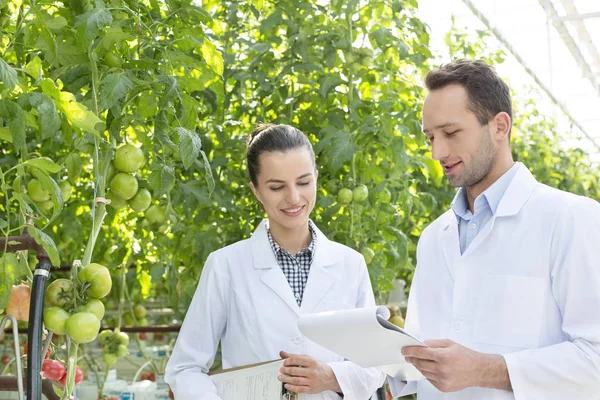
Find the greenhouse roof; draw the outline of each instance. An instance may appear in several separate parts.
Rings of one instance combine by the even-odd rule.
[[[567,121],[562,123],[572,125],[575,135],[582,134],[586,139],[576,144],[588,149],[599,161],[600,147],[600,0],[420,0],[420,7],[423,19],[431,26],[432,47],[444,48],[444,37],[449,27],[451,15],[455,16],[456,26],[490,30],[508,51],[509,59],[504,65],[498,68],[501,74],[509,79],[513,88],[515,82],[539,88],[542,94],[540,102],[549,101],[548,114]]]

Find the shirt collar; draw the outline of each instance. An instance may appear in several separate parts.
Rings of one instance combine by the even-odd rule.
[[[475,199],[475,207],[476,213],[488,206],[494,216],[502,198],[509,186],[521,163],[517,162],[487,189]],[[457,193],[453,201],[451,206],[456,216],[467,220],[471,212],[468,209],[467,197],[465,188],[461,187]]]
[[[314,253],[316,246],[317,236],[313,221],[309,219],[308,223],[310,232],[312,237],[311,241],[308,247],[300,250],[297,254],[301,254],[303,252],[308,251],[312,257]],[[265,226],[266,226],[268,239],[272,249],[276,257],[282,250],[287,251],[282,248],[278,244],[272,237],[270,233],[269,225],[269,221],[267,219]]]

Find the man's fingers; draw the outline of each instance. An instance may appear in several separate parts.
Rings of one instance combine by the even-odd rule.
[[[452,341],[447,339],[433,339],[431,340],[425,340],[424,343],[430,347],[433,348],[443,348],[448,347],[455,342]]]
[[[306,386],[310,384],[309,380],[308,379],[304,377],[292,376],[283,374],[279,374],[278,376],[278,380],[284,383],[291,384],[297,386]]]
[[[312,358],[306,356],[290,354],[289,357],[285,358],[283,365],[287,367],[292,366],[308,367],[312,366],[314,362]]]
[[[289,357],[294,355],[295,354],[284,352],[286,351],[280,351],[280,353],[279,354],[282,359],[285,359],[289,358]]]
[[[283,374],[290,376],[303,377],[308,377],[310,374],[311,369],[300,367],[283,367],[278,371]]]
[[[435,361],[437,360],[437,355],[439,350],[426,347],[418,346],[407,346],[402,348],[401,352],[404,357],[416,358],[421,359]]]
[[[424,374],[427,373],[436,374],[438,371],[439,366],[436,362],[432,361],[409,357],[407,361],[414,365],[420,372]]]

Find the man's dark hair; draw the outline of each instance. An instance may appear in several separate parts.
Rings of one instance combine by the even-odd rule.
[[[491,66],[480,60],[462,60],[443,65],[438,69],[430,71],[426,76],[425,85],[429,91],[440,89],[452,84],[462,85],[467,92],[469,100],[468,107],[476,116],[482,126],[486,125],[496,115],[501,112],[506,112],[512,118],[512,110],[510,90],[506,83],[498,75]]]
[[[309,153],[312,159],[313,165],[316,169],[315,155],[311,143],[304,133],[292,126],[280,124],[260,124],[249,134],[247,142],[247,165],[250,178],[254,185],[258,185],[257,177],[260,172],[259,157],[264,152],[274,152],[279,151],[284,152],[304,147]]]

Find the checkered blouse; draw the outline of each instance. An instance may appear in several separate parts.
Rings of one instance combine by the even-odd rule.
[[[313,222],[309,220],[309,227],[312,237],[310,245],[306,248],[299,251],[296,255],[292,255],[286,250],[279,246],[273,239],[267,225],[267,232],[269,241],[278,263],[287,279],[292,289],[297,302],[299,306],[301,305],[303,294],[308,278],[310,267],[314,257],[316,245],[317,237]]]

